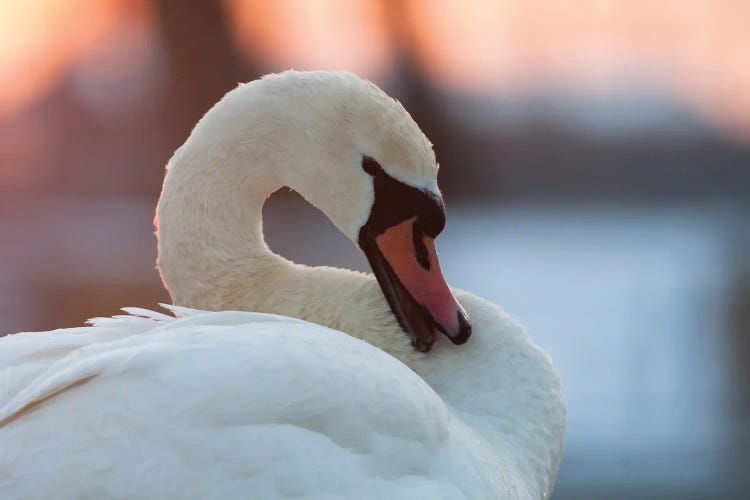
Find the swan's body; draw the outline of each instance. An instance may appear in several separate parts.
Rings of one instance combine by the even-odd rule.
[[[292,496],[320,498],[542,498],[550,494],[561,458],[565,422],[559,384],[547,355],[533,345],[523,330],[497,307],[465,292],[454,291],[473,324],[474,334],[465,345],[456,346],[432,335],[431,321],[455,343],[466,342],[469,334],[460,305],[456,324],[453,298],[442,286],[428,226],[424,239],[427,264],[423,270],[399,254],[403,234],[416,234],[430,214],[420,211],[405,224],[382,225],[371,241],[363,229],[393,218],[375,216],[383,183],[397,182],[429,194],[419,207],[439,196],[430,146],[405,112],[377,89],[350,75],[285,73],[234,90],[206,116],[171,161],[158,211],[161,273],[177,304],[211,310],[255,310],[302,318],[315,323],[261,313],[177,310],[180,319],[140,310],[129,316],[95,320],[91,327],[7,336],[0,341],[0,498],[272,498]],[[344,233],[380,254],[373,264],[391,263],[378,277],[388,296],[388,303],[373,276],[338,269],[301,267],[272,254],[263,242],[260,215],[265,196],[288,184],[325,212]],[[326,166],[360,162],[357,154],[376,157],[385,172],[338,167],[334,183],[324,176]],[[375,121],[378,138],[370,125],[360,131],[350,123],[364,117]],[[412,294],[420,299],[420,312],[414,310]],[[348,126],[343,139],[331,135]]]

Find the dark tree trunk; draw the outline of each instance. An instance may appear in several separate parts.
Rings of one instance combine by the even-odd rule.
[[[238,83],[254,79],[259,75],[253,64],[246,61],[238,53],[229,32],[227,15],[220,1],[194,0],[177,1],[171,0],[154,0],[158,26],[166,56],[166,76],[160,108],[159,128],[163,134],[160,140],[168,157],[187,137],[191,129],[202,115],[228,91],[235,87]]]

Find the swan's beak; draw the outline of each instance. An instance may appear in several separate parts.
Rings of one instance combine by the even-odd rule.
[[[388,228],[380,234],[360,242],[375,275],[391,308],[403,329],[410,335],[414,347],[423,352],[429,351],[435,339],[435,329],[441,331],[455,344],[464,344],[472,333],[468,316],[451,291],[443,277],[433,239],[419,232],[415,233],[414,217]]]

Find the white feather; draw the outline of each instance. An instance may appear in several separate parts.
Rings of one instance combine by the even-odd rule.
[[[457,347],[440,338],[427,356],[413,351],[372,276],[347,270],[299,266],[271,253],[262,238],[261,208],[268,194],[282,185],[292,185],[354,240],[372,205],[372,184],[360,167],[361,154],[375,154],[394,178],[437,193],[435,161],[429,143],[405,110],[372,85],[348,74],[287,72],[234,89],[204,117],[170,162],[158,211],[159,262],[162,276],[178,306],[164,306],[178,317],[138,308],[125,308],[126,315],[92,319],[88,327],[12,335],[0,339],[0,499],[41,498],[542,498],[551,494],[561,457],[566,419],[559,383],[548,356],[498,307],[461,290],[453,290],[473,322],[474,334],[467,344]]]

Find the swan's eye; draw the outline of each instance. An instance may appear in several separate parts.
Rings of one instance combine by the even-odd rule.
[[[426,271],[430,271],[430,262],[428,252],[423,240],[424,234],[419,223],[416,219],[413,224],[413,242],[416,260]]]
[[[422,238],[426,236],[433,239],[442,231],[445,225],[445,209],[441,195],[409,185],[390,176],[375,159],[369,156],[363,155],[361,163],[362,169],[372,177],[375,199],[372,206],[369,219],[361,228],[375,235],[379,235],[389,228],[416,217],[418,221],[418,231],[414,231],[414,241],[415,255],[426,270],[429,266],[429,261]]]

